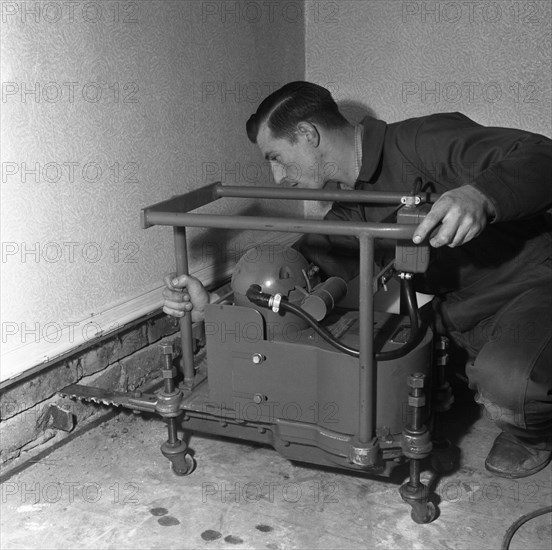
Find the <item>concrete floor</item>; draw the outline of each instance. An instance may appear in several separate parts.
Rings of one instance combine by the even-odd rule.
[[[269,448],[195,435],[191,441],[198,467],[190,477],[175,477],[158,449],[166,434],[161,420],[123,413],[64,445],[2,484],[1,543],[2,549],[59,548],[176,549],[267,548],[272,550],[316,548],[339,549],[498,549],[509,525],[523,514],[551,503],[551,467],[523,480],[497,479],[485,471],[482,464],[498,430],[469,400],[456,406],[456,411],[449,420],[450,433],[456,436],[462,453],[458,470],[438,480],[435,490],[441,515],[431,524],[417,525],[411,521],[409,507],[399,498],[398,487],[405,477],[402,473],[394,483],[336,471],[293,464]],[[552,538],[551,515],[545,515],[530,521],[519,530],[512,541],[511,549],[549,549]],[[424,479],[431,478],[430,470],[424,470]]]

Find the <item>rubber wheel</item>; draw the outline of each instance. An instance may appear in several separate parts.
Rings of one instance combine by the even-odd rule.
[[[185,471],[178,469],[176,469],[174,463],[171,463],[172,470],[176,475],[181,476],[186,476],[191,474],[196,468],[197,464],[194,458],[191,455],[187,454],[185,456],[185,460],[187,468]]]
[[[431,458],[431,466],[437,473],[444,474],[448,473],[454,470],[456,466],[453,456],[437,456],[433,455]]]
[[[418,524],[426,524],[431,522],[435,519],[436,513],[436,506],[431,502],[426,503],[426,515],[421,518],[415,513],[413,508],[411,512],[411,517],[414,522]]]
[[[458,466],[459,460],[459,452],[458,448],[451,444],[447,439],[444,443],[435,443],[433,449],[431,456],[431,465],[436,472],[444,474],[453,471]]]

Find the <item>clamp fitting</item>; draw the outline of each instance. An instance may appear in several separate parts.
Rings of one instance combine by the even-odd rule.
[[[420,432],[413,431],[410,427],[405,427],[403,431],[403,436],[401,445],[403,453],[407,458],[414,459],[423,459],[430,455],[433,446],[432,444],[430,432],[427,430]]]
[[[174,392],[168,393],[161,391],[157,394],[157,402],[155,407],[157,412],[163,417],[167,417],[167,418],[180,416],[180,407],[182,396],[182,394],[180,390]]]

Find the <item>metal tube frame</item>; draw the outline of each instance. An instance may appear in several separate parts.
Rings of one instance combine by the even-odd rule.
[[[335,191],[265,187],[233,186],[222,186],[219,181],[204,187],[145,208],[141,212],[142,227],[147,228],[156,225],[173,226],[177,275],[188,274],[188,263],[185,227],[262,230],[301,233],[315,233],[329,235],[354,235],[358,237],[360,248],[359,259],[360,263],[359,344],[359,383],[360,401],[358,436],[361,443],[368,444],[375,435],[375,400],[376,374],[373,347],[373,321],[374,317],[372,283],[373,278],[374,238],[384,238],[396,240],[407,240],[412,238],[415,226],[403,224],[364,223],[251,216],[232,216],[191,213],[189,212],[223,197],[254,198],[273,198],[293,200],[311,200],[404,205],[405,198],[419,202],[433,202],[439,196],[434,194],[420,195],[414,197],[392,192],[381,193],[366,191]],[[192,329],[191,315],[185,315],[180,321],[183,360],[184,386],[191,389],[194,377]]]

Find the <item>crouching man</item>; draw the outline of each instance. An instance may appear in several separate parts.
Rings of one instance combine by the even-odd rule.
[[[527,477],[549,465],[552,454],[552,229],[548,211],[552,206],[552,140],[521,130],[481,126],[459,113],[436,114],[390,124],[367,116],[359,125],[351,125],[340,113],[328,90],[308,82],[291,82],[267,97],[247,123],[248,136],[271,166],[276,184],[318,189],[331,185],[347,189],[400,192],[406,194],[431,191],[442,195],[412,237],[416,244],[428,238],[432,249],[430,268],[417,282],[418,290],[433,295],[433,322],[439,333],[448,335],[469,357],[466,373],[478,403],[483,404],[501,432],[492,446],[484,466],[495,475],[510,478]],[[350,264],[355,255],[355,238],[307,236],[297,245],[305,256],[319,265],[326,276],[336,275],[351,279],[359,270]],[[203,319],[204,306],[215,299],[195,277],[183,276],[166,282],[164,312],[177,317],[191,312],[193,322]],[[394,207],[335,202],[325,219],[376,222],[392,216]]]

